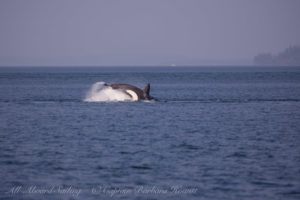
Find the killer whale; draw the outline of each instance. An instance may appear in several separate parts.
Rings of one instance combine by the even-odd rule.
[[[136,101],[143,100],[153,100],[155,99],[151,96],[150,95],[150,84],[148,83],[144,89],[141,89],[135,86],[127,84],[114,84],[108,85],[110,84],[104,84],[107,86],[111,88],[111,89],[120,90],[122,91],[132,98],[132,100]]]

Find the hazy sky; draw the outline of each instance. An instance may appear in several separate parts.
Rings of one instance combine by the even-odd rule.
[[[0,65],[27,65],[31,64],[46,65],[73,65],[78,64],[82,65],[157,64],[170,64],[174,62],[192,64],[202,64],[210,60],[222,61],[231,60],[250,60],[257,54],[263,52],[277,53],[292,45],[300,44],[300,0],[80,0],[0,0]]]

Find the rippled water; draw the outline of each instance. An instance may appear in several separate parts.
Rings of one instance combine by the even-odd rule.
[[[300,68],[208,67],[195,68],[165,67],[130,68],[0,68],[0,199],[170,199],[300,199]],[[85,98],[92,85],[100,80],[109,83],[129,83],[143,88],[147,82],[151,83],[151,95],[159,100],[155,102],[84,102]]]

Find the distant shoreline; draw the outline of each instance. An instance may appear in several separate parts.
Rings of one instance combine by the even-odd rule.
[[[192,67],[238,67],[284,67],[300,67],[300,65],[179,65],[175,66],[165,65],[10,65],[0,65],[0,67],[30,67],[39,68],[43,67],[52,68],[61,68],[59,67],[70,68],[72,67],[77,68],[90,68],[88,67],[95,68],[114,68],[125,67],[123,68],[129,67],[140,68],[149,67],[158,68],[156,67],[173,68]]]

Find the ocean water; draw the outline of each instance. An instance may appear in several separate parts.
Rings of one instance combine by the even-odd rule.
[[[256,199],[300,199],[300,67],[295,67],[120,67],[65,67],[61,68],[53,67],[1,67],[0,73],[0,199],[169,199]],[[91,101],[86,101],[97,82],[116,83],[128,83],[143,88],[147,83],[151,83],[151,95],[158,100],[154,102],[143,102],[117,101],[100,102],[98,97]],[[98,90],[94,90],[93,95],[97,95]]]

